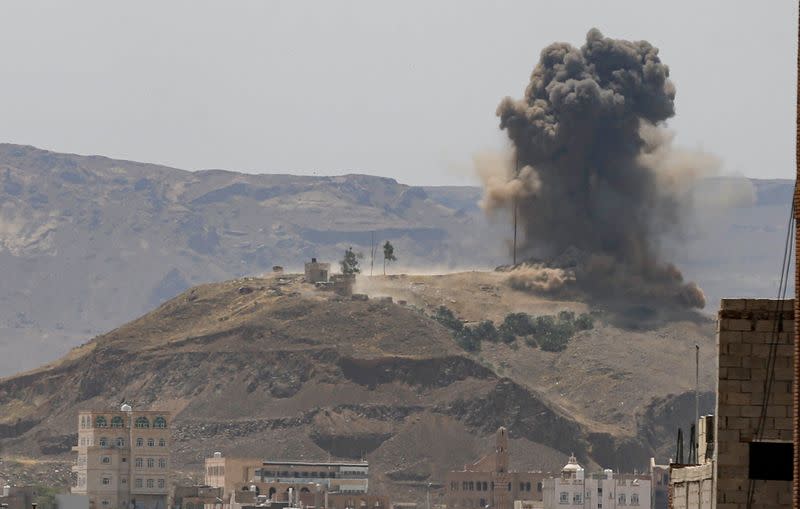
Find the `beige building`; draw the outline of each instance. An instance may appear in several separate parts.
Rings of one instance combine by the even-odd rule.
[[[448,509],[481,509],[488,506],[494,509],[513,509],[515,501],[527,501],[527,505],[534,505],[531,503],[542,501],[543,480],[548,475],[542,472],[519,472],[509,471],[508,431],[502,427],[497,430],[495,438],[496,444],[494,453],[487,455],[470,465],[466,465],[462,471],[452,471],[445,475],[445,503]]]
[[[328,492],[361,494],[367,493],[369,485],[369,464],[365,462],[299,462],[265,461],[259,470],[255,472],[256,479],[263,483],[309,483],[319,485]]]
[[[305,262],[305,280],[309,283],[320,283],[329,281],[330,267],[330,263],[318,262],[316,258],[312,258],[310,262]]]
[[[170,454],[170,413],[160,411],[135,411],[128,405],[123,405],[120,411],[81,411],[78,416],[78,443],[73,449],[77,454],[77,461],[73,468],[77,479],[71,493],[87,495],[91,509],[166,509],[169,490]]]
[[[544,480],[543,509],[579,508],[584,509],[614,509],[626,507],[647,509],[651,507],[651,480],[649,475],[623,474],[615,474],[610,468],[597,473],[587,474],[572,455],[567,464],[563,467],[561,475]]]
[[[251,458],[228,458],[219,452],[215,452],[212,457],[205,459],[205,484],[211,487],[223,489],[222,497],[226,502],[230,500],[230,496],[234,491],[236,486],[245,483],[249,483],[255,479],[255,472],[262,466],[262,460]]]
[[[794,323],[794,300],[738,299],[723,299],[718,318],[718,359],[717,414],[713,420],[707,416],[700,420],[698,436],[698,465],[672,465],[670,476],[670,506],[677,509],[719,508],[729,509],[788,508],[792,506],[792,406]]]

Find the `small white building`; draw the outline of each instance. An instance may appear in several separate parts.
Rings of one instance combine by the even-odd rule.
[[[563,467],[560,477],[547,479],[543,482],[543,497],[544,509],[566,509],[570,508],[597,509],[635,508],[639,507],[649,509],[651,497],[651,481],[647,475],[642,476],[626,474],[615,475],[612,470],[607,469],[600,473],[587,475],[574,456],[570,456],[568,464]]]

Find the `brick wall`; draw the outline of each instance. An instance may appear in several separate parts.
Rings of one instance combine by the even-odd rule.
[[[748,477],[749,443],[755,439],[765,393],[764,389],[771,343],[775,342],[774,380],[770,391],[762,440],[792,441],[792,396],[794,325],[794,300],[780,301],[761,299],[723,299],[719,314],[718,327],[718,363],[716,460],[716,508],[721,509],[746,509],[751,482]],[[752,508],[791,508],[791,481],[752,481]]]

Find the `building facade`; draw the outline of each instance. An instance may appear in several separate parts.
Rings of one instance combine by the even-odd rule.
[[[716,417],[705,416],[699,423],[699,452],[697,465],[673,465],[671,470],[670,498],[671,506],[678,509],[719,508],[733,509],[792,508],[792,400],[794,372],[794,300],[723,299],[718,316],[718,373]]]
[[[448,472],[445,477],[445,503],[448,509],[482,509],[486,507],[501,509],[513,509],[515,501],[542,501],[543,484],[546,474],[539,472],[521,472],[509,471],[508,431],[502,427],[495,433],[495,451],[470,465],[465,465],[464,470]]]
[[[551,478],[544,481],[543,505],[545,509],[566,509],[570,508],[593,509],[641,508],[646,509],[651,508],[651,481],[649,476],[639,476],[627,474],[615,474],[610,470],[605,470],[601,473],[587,475],[572,455],[563,469],[560,477]]]
[[[215,452],[212,457],[205,459],[205,477],[204,481],[207,486],[218,488],[222,488],[222,499],[228,502],[237,485],[241,485],[252,481],[256,478],[254,473],[262,466],[262,460],[250,458],[230,458],[226,457],[220,452]]]
[[[312,258],[311,262],[306,262],[304,268],[305,280],[310,283],[320,283],[329,281],[330,269],[330,263],[318,262],[316,258]]]
[[[369,485],[369,464],[365,462],[295,462],[265,461],[255,473],[255,478],[262,483],[306,483],[322,486],[327,492],[350,493],[354,494],[367,493]]]
[[[77,454],[77,461],[73,468],[76,475],[76,483],[71,493],[87,495],[91,509],[166,509],[169,490],[170,454],[171,447],[169,426],[171,417],[168,412],[154,411],[135,411],[128,405],[123,405],[120,411],[81,411],[78,416],[78,443],[73,449]]]

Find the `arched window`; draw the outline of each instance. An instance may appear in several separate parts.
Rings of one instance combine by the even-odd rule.
[[[136,445],[137,447],[141,447],[144,445],[144,441],[143,438],[140,437],[136,439]]]
[[[118,448],[122,448],[125,446],[125,442],[124,438],[120,437],[117,437],[116,440],[116,445]]]
[[[154,423],[154,428],[162,428],[162,429],[167,427],[167,423],[165,418],[161,416],[159,416],[155,418]]]
[[[105,437],[100,437],[99,442],[99,446],[102,447],[108,447],[108,439]]]
[[[141,458],[136,458],[135,461],[135,467],[138,468],[142,468],[143,466],[143,459]]]
[[[164,458],[160,458],[159,461],[159,468],[164,469],[166,469],[167,465],[167,460]]]
[[[165,447],[166,444],[165,439],[164,440],[163,438],[159,440],[159,446],[161,447]]]
[[[123,428],[124,426],[124,422],[122,417],[120,416],[114,416],[111,421],[111,427],[114,428]]]
[[[142,417],[138,417],[135,421],[135,427],[138,428],[149,428],[150,426],[149,419],[148,421],[147,417],[141,416]]]
[[[103,416],[97,416],[95,420],[95,427],[100,428],[104,428],[108,427],[107,421],[105,417]]]
[[[155,464],[155,462],[153,458],[148,458],[147,461],[147,467],[150,468],[154,468]]]
[[[155,446],[155,440],[153,438],[149,438],[151,439],[148,439],[148,446],[151,447]]]

